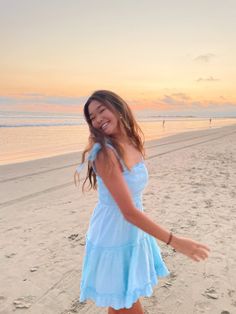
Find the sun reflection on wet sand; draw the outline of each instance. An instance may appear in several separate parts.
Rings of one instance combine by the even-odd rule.
[[[0,143],[1,147],[0,164],[7,164],[26,161],[69,153],[83,150],[87,143],[88,135],[88,127],[85,125],[80,125],[76,126],[44,126],[8,128],[0,128]],[[170,120],[166,119],[163,124],[163,120],[155,121],[140,121],[139,124],[145,135],[145,141],[161,138],[182,132],[205,129],[211,128],[215,128],[236,123],[236,119],[213,119],[210,123],[209,119],[199,120]]]

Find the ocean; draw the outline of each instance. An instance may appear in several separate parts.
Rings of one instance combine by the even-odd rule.
[[[0,115],[0,143],[1,147],[0,158],[0,165],[16,163],[20,162],[75,152],[83,150],[86,145],[89,134],[87,124],[82,116],[70,115],[19,113],[2,112]],[[182,132],[212,128],[216,128],[236,123],[236,118],[213,118],[210,123],[209,118],[186,117],[165,117],[149,116],[151,117],[138,118],[138,122],[144,132],[146,141],[168,136]]]

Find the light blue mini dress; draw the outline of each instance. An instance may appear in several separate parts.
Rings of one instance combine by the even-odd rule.
[[[153,286],[157,284],[159,277],[167,276],[169,272],[161,256],[160,249],[155,238],[151,236],[126,220],[121,211],[103,182],[100,176],[97,174],[94,162],[97,154],[101,148],[100,143],[95,143],[90,153],[88,158],[91,162],[96,175],[98,187],[98,201],[93,211],[86,236],[86,241],[85,252],[83,262],[82,275],[80,287],[80,302],[84,302],[87,298],[93,300],[97,306],[106,307],[111,307],[117,310],[123,308],[131,308],[140,296],[151,296],[153,292]],[[148,182],[148,172],[144,160],[137,163],[129,171],[113,146],[107,143],[106,145],[114,152],[121,164],[123,169],[123,176],[128,186],[132,196],[133,201],[137,210],[143,211],[142,198],[142,193]],[[82,167],[80,166],[76,171],[80,171]]]

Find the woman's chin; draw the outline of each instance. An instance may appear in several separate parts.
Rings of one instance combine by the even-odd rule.
[[[118,131],[114,130],[115,129],[110,127],[112,126],[110,126],[105,130],[103,130],[103,133],[108,136],[112,136],[111,137],[118,135],[116,134],[119,133]]]
[[[107,135],[111,136],[113,132],[113,130],[108,127],[109,128],[103,131],[105,135]]]

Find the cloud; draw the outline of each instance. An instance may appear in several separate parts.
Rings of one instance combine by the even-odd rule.
[[[173,93],[172,96],[176,97],[183,100],[187,100],[191,99],[189,96],[184,93]]]
[[[214,114],[236,116],[236,103],[229,101],[222,95],[213,100],[209,99],[202,100],[194,99],[184,92],[168,92],[159,96],[151,98],[147,97],[139,97],[135,99],[131,99],[127,100],[132,109],[138,112],[151,110],[159,115],[192,115],[197,116],[201,115],[206,116],[214,116]],[[82,114],[84,104],[88,97],[69,97],[57,95],[51,96],[38,93],[26,93],[12,96],[0,95],[0,110],[4,111],[15,112],[47,113]]]
[[[211,59],[215,57],[215,55],[211,53],[207,53],[209,54],[201,55],[200,55],[193,60],[195,61],[203,63],[208,63],[212,60]]]
[[[161,97],[150,99],[148,100],[140,99],[136,101],[132,99],[132,109],[139,111],[149,111],[155,114],[163,116],[201,116],[205,117],[224,116],[232,116],[236,117],[236,103],[228,101],[222,96],[217,98],[219,99],[217,100],[208,99],[202,100],[193,99],[186,94],[181,92],[177,93],[167,93]],[[128,103],[130,104],[130,100]]]
[[[166,94],[161,97],[157,98],[147,99],[146,98],[130,99],[128,100],[128,104],[131,105],[132,109],[137,110],[150,110],[148,109],[162,111],[166,110],[168,111],[185,109],[189,107],[191,102],[191,97],[188,95],[184,93],[180,92],[176,92],[174,93]]]
[[[158,101],[162,103],[162,104],[174,106],[186,106],[191,98],[187,95],[184,93],[173,93],[170,95],[165,95]]]
[[[23,93],[19,95],[24,97],[25,96],[28,97],[26,96],[31,97],[45,97],[45,94],[33,92],[30,93],[26,92],[27,93]]]
[[[199,78],[195,81],[200,82],[216,82],[221,80],[215,78],[211,76],[207,78]]]
[[[15,96],[10,96],[0,95],[0,105],[24,105],[28,104],[35,105],[49,105],[76,106],[84,104],[88,97],[78,97],[56,96],[51,96],[43,94],[37,93],[25,93]]]
[[[47,95],[39,93],[24,93],[15,95],[8,96],[4,95],[0,95],[0,111],[7,112],[5,111],[12,112],[17,112],[52,113],[59,113],[57,114],[63,113],[70,114],[68,113],[77,114],[81,114],[83,110],[83,106],[86,101],[89,97],[71,97],[56,95]]]
[[[223,96],[218,97],[223,100],[225,100],[227,99]]]

